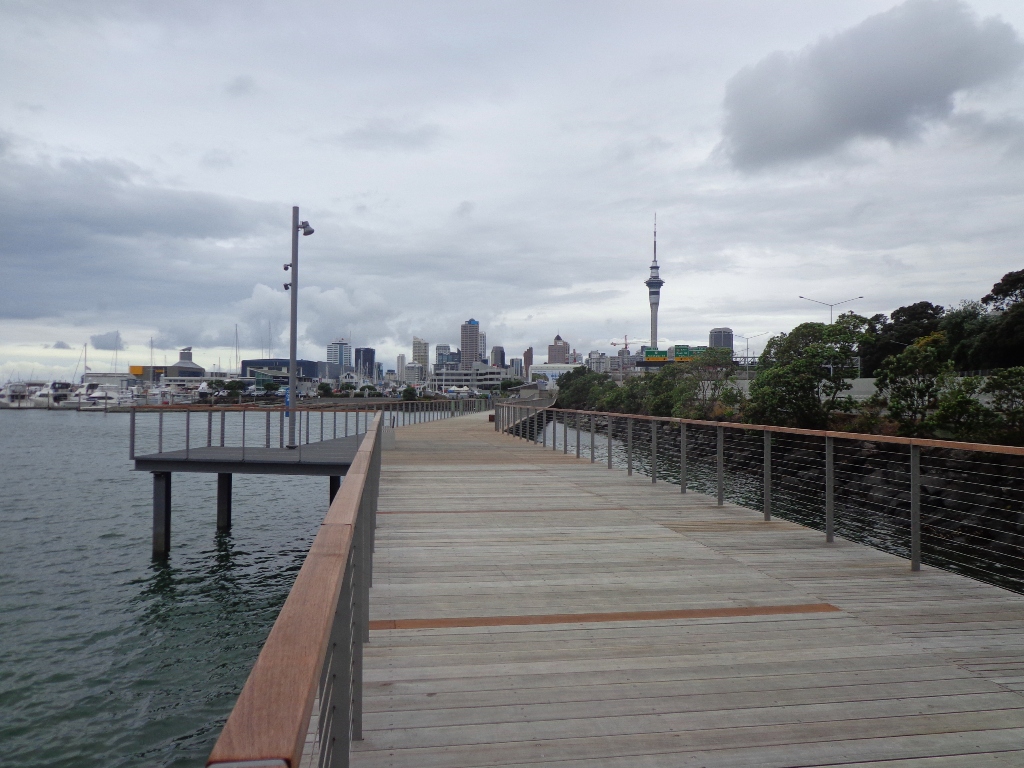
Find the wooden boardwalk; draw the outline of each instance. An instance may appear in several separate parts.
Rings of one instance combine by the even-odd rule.
[[[384,454],[371,612],[371,639],[365,657],[364,741],[354,743],[353,766],[461,767],[466,766],[861,766],[955,768],[962,766],[1024,766],[1024,597],[927,567],[913,575],[903,560],[842,540],[827,546],[821,533],[782,521],[761,522],[761,513],[733,506],[715,507],[713,499],[562,455],[495,432],[483,414],[398,429],[396,447]]]

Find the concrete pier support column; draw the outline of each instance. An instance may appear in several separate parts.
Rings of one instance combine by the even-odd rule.
[[[161,558],[169,556],[171,537],[171,472],[153,472],[153,537],[152,541],[153,557]]]
[[[217,490],[217,528],[218,532],[226,532],[230,531],[232,523],[232,473],[218,473]]]
[[[341,485],[341,476],[329,476],[329,495],[330,503],[332,503]]]

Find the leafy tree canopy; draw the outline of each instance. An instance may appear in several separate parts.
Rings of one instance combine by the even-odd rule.
[[[757,373],[750,386],[750,400],[746,413],[748,421],[779,425],[818,429],[827,427],[833,412],[851,410],[853,403],[841,394],[853,388],[848,379],[857,375],[852,362],[863,336],[868,320],[853,313],[844,313],[833,324],[803,323],[788,334],[784,333],[770,339],[759,361]]]
[[[1024,270],[1007,272],[993,287],[990,293],[981,299],[981,303],[999,310],[1003,310],[1024,300]]]

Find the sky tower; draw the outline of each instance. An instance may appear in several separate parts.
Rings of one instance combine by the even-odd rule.
[[[658,349],[658,311],[660,300],[660,290],[664,283],[659,274],[659,266],[657,262],[656,217],[655,213],[654,230],[654,244],[653,259],[650,269],[650,278],[644,282],[649,290],[649,298],[651,314],[651,324],[650,347],[654,349]]]

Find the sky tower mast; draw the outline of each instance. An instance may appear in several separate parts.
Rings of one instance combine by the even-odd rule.
[[[654,244],[653,259],[650,269],[650,278],[644,282],[649,290],[649,298],[651,314],[651,325],[650,346],[654,349],[658,349],[658,311],[660,300],[660,290],[664,283],[659,274],[659,266],[657,260],[656,217],[655,213],[654,226]]]

